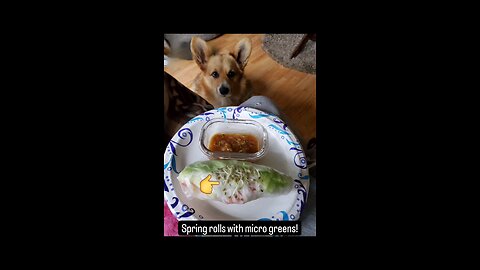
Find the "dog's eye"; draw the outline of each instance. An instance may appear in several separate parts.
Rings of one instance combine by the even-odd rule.
[[[214,71],[211,75],[212,77],[216,78],[220,77],[219,76],[218,72]]]
[[[235,76],[235,72],[233,71],[229,71],[227,75],[230,79]]]

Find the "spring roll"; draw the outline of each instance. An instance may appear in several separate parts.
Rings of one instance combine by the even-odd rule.
[[[261,197],[270,196],[274,196],[288,193],[293,187],[293,179],[290,177],[272,168],[244,161],[230,160],[211,160],[192,163],[181,171],[177,179],[180,183],[182,190],[187,197],[193,197],[204,200],[211,199],[219,201],[228,204],[243,204]],[[204,183],[208,180],[211,184],[211,189],[209,183]]]

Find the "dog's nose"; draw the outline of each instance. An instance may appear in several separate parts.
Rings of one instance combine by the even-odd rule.
[[[229,92],[229,88],[222,85],[219,90],[222,96],[223,95],[227,95]]]

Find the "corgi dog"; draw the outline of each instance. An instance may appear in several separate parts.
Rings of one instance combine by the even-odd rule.
[[[250,40],[247,37],[239,41],[231,52],[226,52],[216,53],[203,39],[194,36],[191,41],[191,46],[192,58],[199,67],[201,72],[195,79],[193,83],[192,90],[205,99],[205,100],[216,108],[228,106],[239,105],[252,96],[252,92],[249,82],[244,76],[244,69],[248,62],[252,48]]]

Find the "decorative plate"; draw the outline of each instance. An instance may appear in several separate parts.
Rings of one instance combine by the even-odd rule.
[[[180,220],[298,220],[306,202],[309,184],[309,178],[305,154],[298,140],[288,127],[286,123],[277,117],[254,108],[233,106],[215,109],[204,113],[193,118],[182,127],[170,141],[164,154],[164,196],[171,211]],[[273,197],[264,197],[242,204],[226,204],[212,200],[201,200],[194,198],[187,198],[181,190],[177,176],[188,164],[209,159],[201,150],[199,136],[204,123],[218,118],[223,119],[245,119],[254,120],[261,124],[268,131],[268,148],[264,156],[254,163],[269,166],[294,178],[294,187],[290,193]]]

